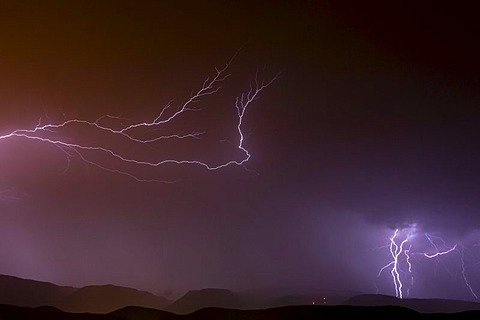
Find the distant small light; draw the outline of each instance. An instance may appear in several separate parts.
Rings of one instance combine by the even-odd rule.
[[[312,301],[312,305],[315,305],[315,301]]]

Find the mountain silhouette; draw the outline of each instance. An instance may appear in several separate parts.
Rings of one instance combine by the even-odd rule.
[[[123,320],[113,315],[94,314],[86,313],[66,313],[53,307],[48,306],[33,308],[8,305],[0,305],[0,319],[3,320],[74,320]]]
[[[58,286],[51,283],[25,279],[6,275],[0,275],[0,303],[19,306],[36,307],[47,305],[54,305],[62,299],[73,292],[78,289],[72,287]]]
[[[277,299],[265,297],[261,299],[254,295],[240,294],[224,289],[206,289],[190,291],[172,304],[166,299],[147,292],[112,285],[90,286],[79,288],[60,286],[51,283],[25,279],[0,274],[0,320],[40,319],[59,320],[69,319],[78,320],[231,320],[253,319],[258,320],[287,320],[349,318],[353,313],[356,318],[379,319],[406,317],[413,319],[480,319],[480,303],[467,301],[440,299],[398,299],[392,296],[368,294],[355,296],[346,300],[340,305],[301,305],[310,303],[310,297],[323,300],[323,297],[335,304],[334,300],[330,300],[328,292],[322,294],[292,295]],[[299,304],[294,306],[276,307],[275,304]],[[347,293],[336,294],[330,293],[331,297],[340,297]]]
[[[0,275],[0,304],[27,307],[52,306],[60,309],[64,311],[75,312],[106,313],[128,306],[135,306],[162,309],[172,302],[162,297],[157,296],[150,293],[130,288],[111,285],[97,286],[90,286],[79,288],[60,286],[46,282],[24,279],[12,276],[4,275]]]
[[[111,285],[103,285],[101,286],[87,286],[79,289],[62,299],[56,306],[63,311],[72,312],[78,312],[105,313],[111,312],[126,306],[137,306],[157,309],[161,309],[167,306],[171,302],[164,298],[154,295],[151,293],[130,288]]]
[[[336,305],[338,306],[296,306],[250,310],[241,310],[221,308],[205,308],[186,315],[180,315],[153,309],[137,307],[126,307],[108,314],[72,313],[66,313],[52,307],[29,308],[5,305],[0,305],[0,320],[41,320],[45,319],[54,320],[274,320],[302,320],[325,319],[366,319],[370,320],[403,319],[416,320],[414,319],[446,320],[469,319],[476,320],[480,319],[480,311],[471,311],[449,314],[432,314],[420,313],[407,308],[395,306],[383,306],[373,307]]]
[[[226,308],[241,309],[245,307],[245,303],[240,296],[226,289],[209,288],[205,289],[197,290],[192,290],[188,292],[183,296],[167,307],[166,306],[165,310],[179,314],[187,314],[206,307],[219,307]]]
[[[180,317],[183,320],[184,320],[184,316],[180,316],[176,314],[169,312],[150,308],[138,307],[127,307],[117,310],[113,312],[109,313],[109,315],[115,316],[121,319],[126,320],[179,320]]]

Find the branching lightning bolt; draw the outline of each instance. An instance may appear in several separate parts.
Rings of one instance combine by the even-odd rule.
[[[448,249],[444,251],[439,250],[437,246],[432,239],[432,238],[427,232],[425,235],[428,240],[435,249],[436,252],[432,254],[424,253],[424,256],[428,258],[435,258],[449,253],[457,249],[457,244],[450,248],[449,249],[444,240],[442,238],[443,245]]]
[[[381,273],[387,268],[391,267],[390,271],[392,278],[395,290],[395,295],[399,298],[403,298],[403,290],[402,292],[403,285],[400,274],[400,257],[402,253],[405,255],[409,270],[411,273],[411,265],[409,259],[408,250],[404,250],[404,246],[408,241],[408,236],[404,239],[398,244],[396,241],[400,229],[396,229],[393,235],[390,239],[390,243],[389,247],[391,256],[393,260],[379,270],[378,277],[380,277]]]
[[[173,111],[171,102],[164,106],[157,116],[152,120],[122,125],[117,123],[113,125],[105,122],[119,120],[121,118],[110,115],[104,115],[94,121],[90,121],[79,119],[69,119],[59,123],[52,123],[42,124],[41,119],[35,127],[27,129],[17,129],[6,134],[0,135],[0,141],[14,138],[25,139],[46,143],[56,146],[67,156],[69,166],[71,158],[77,157],[86,163],[110,172],[125,175],[138,181],[159,181],[152,179],[144,179],[131,172],[117,168],[107,166],[89,157],[90,153],[99,153],[123,163],[144,167],[157,167],[167,164],[190,165],[197,165],[209,170],[217,170],[233,165],[242,166],[251,158],[251,154],[244,144],[244,133],[242,129],[245,115],[247,110],[265,88],[269,87],[279,77],[279,73],[267,80],[261,79],[257,72],[250,84],[249,90],[236,98],[235,105],[237,116],[236,128],[239,139],[235,147],[243,153],[243,158],[228,160],[219,164],[211,164],[197,159],[181,159],[169,158],[156,161],[147,160],[136,154],[129,154],[103,144],[89,144],[78,142],[73,142],[69,139],[60,135],[61,131],[76,125],[89,130],[95,130],[106,136],[120,138],[131,143],[137,144],[152,145],[162,140],[183,139],[199,139],[204,133],[199,131],[166,135],[161,135],[151,138],[142,138],[138,133],[143,129],[157,129],[163,125],[169,124],[186,113],[200,110],[194,106],[200,99],[214,95],[221,89],[221,85],[230,75],[226,73],[236,55],[236,54],[221,68],[215,68],[214,76],[205,80],[203,85]]]
[[[377,277],[380,277],[383,271],[389,269],[391,275],[396,297],[401,298],[405,297],[404,288],[407,296],[409,295],[410,289],[413,284],[412,268],[411,255],[420,255],[428,259],[434,259],[438,262],[443,256],[450,255],[458,251],[460,255],[460,264],[462,277],[466,287],[474,298],[478,300],[478,296],[473,288],[467,276],[465,258],[465,246],[460,242],[450,246],[440,237],[431,235],[427,233],[424,234],[426,240],[433,249],[433,252],[412,252],[413,243],[409,241],[413,236],[417,230],[413,227],[406,230],[396,229],[390,239],[389,248],[390,256],[392,260],[381,268],[378,273]],[[410,286],[404,286],[404,280],[406,273],[410,276],[412,281]],[[406,270],[402,269],[402,266],[406,266]],[[408,248],[405,248],[407,243],[409,243]],[[404,237],[400,235],[406,233]]]

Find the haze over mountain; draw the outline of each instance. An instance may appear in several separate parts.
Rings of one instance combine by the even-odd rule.
[[[165,310],[180,314],[187,314],[206,307],[217,307],[239,309],[245,308],[248,304],[246,299],[226,289],[206,288],[208,289],[196,290],[192,290],[188,292],[183,296],[167,307]]]
[[[101,285],[78,288],[60,286],[50,283],[24,279],[0,274],[0,320],[40,319],[59,320],[207,320],[243,320],[247,319],[264,320],[290,320],[344,318],[353,314],[360,318],[375,319],[384,319],[388,317],[407,317],[411,319],[480,319],[480,303],[465,301],[437,299],[398,299],[392,296],[378,295],[358,295],[345,300],[341,305],[340,298],[351,292],[326,292],[314,294],[294,294],[280,297],[264,296],[260,298],[258,294],[235,293],[229,290],[212,288],[190,291],[169,306],[169,300],[144,291],[111,285]],[[320,298],[314,307],[310,297]],[[323,301],[331,303],[338,305],[322,305]]]
[[[67,296],[54,306],[64,311],[71,312],[79,312],[106,313],[111,312],[126,306],[134,306],[147,307],[157,309],[162,309],[171,302],[166,299],[144,291],[139,291],[135,289],[110,285],[104,285],[102,286],[88,286],[79,289]]]
[[[355,296],[359,292],[341,291],[299,292],[282,290],[263,292],[233,292],[227,289],[211,288],[190,291],[173,302],[151,293],[130,288],[112,285],[93,285],[80,288],[59,286],[51,283],[23,279],[6,275],[0,275],[0,304],[6,304],[29,307],[52,306],[68,312],[108,313],[126,306],[138,306],[165,310],[180,314],[187,314],[208,307],[217,307],[239,309],[260,309],[293,305],[300,305],[311,304],[314,300],[319,304],[325,303],[330,304],[339,304],[351,297]]]
[[[59,286],[51,283],[26,279],[22,279],[17,277],[5,275],[0,275],[0,303],[20,306],[33,307],[37,307],[45,305],[54,305],[62,299],[78,289],[71,287]]]
[[[89,286],[81,288],[68,287],[60,286],[50,283],[32,280],[28,280],[6,275],[0,275],[0,304],[5,304],[29,307],[52,306],[56,307],[64,311],[73,312],[107,313],[128,306],[139,306],[160,309],[171,303],[165,298],[157,296],[151,293],[130,288],[111,285],[95,286]]]

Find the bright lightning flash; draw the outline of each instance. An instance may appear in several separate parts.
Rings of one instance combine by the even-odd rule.
[[[401,267],[401,264],[406,263],[408,267],[408,272],[411,273],[411,266],[409,253],[410,249],[404,249],[405,245],[409,240],[412,235],[411,231],[403,232],[399,235],[400,231],[399,229],[396,229],[393,235],[390,239],[389,250],[392,261],[387,264],[380,269],[378,273],[379,278],[384,270],[390,268],[390,271],[395,290],[395,295],[399,298],[403,298],[403,284],[402,280],[401,273],[405,273]]]
[[[379,270],[377,277],[380,277],[385,270],[389,270],[394,288],[396,298],[403,298],[406,294],[408,297],[413,281],[412,266],[411,255],[420,255],[428,259],[434,259],[438,262],[443,256],[450,255],[456,252],[460,253],[460,260],[461,272],[465,285],[474,298],[478,300],[478,296],[469,282],[466,271],[465,260],[465,248],[462,243],[457,243],[450,247],[441,237],[435,236],[425,233],[423,238],[418,236],[419,233],[415,225],[402,229],[396,229],[390,239],[389,245],[383,247],[389,247],[389,253],[390,261]],[[412,252],[412,248],[414,244],[418,244],[422,239],[426,240],[433,250],[426,252]],[[405,281],[409,278],[411,279],[410,285],[407,286]]]
[[[171,103],[164,106],[156,117],[146,121],[127,124],[119,123],[124,119],[106,114],[94,121],[90,121],[79,119],[70,119],[57,123],[50,123],[43,124],[41,119],[34,128],[18,129],[0,135],[0,140],[25,139],[56,146],[65,154],[69,164],[72,157],[76,157],[89,164],[110,172],[125,175],[138,181],[159,181],[152,179],[147,179],[137,176],[134,172],[116,167],[107,165],[99,162],[92,155],[101,155],[117,162],[135,166],[155,168],[166,164],[193,165],[201,166],[208,170],[217,170],[233,165],[242,166],[252,157],[244,144],[244,133],[242,129],[245,115],[247,110],[259,96],[262,91],[269,86],[278,78],[279,74],[275,75],[268,80],[263,80],[257,72],[250,84],[250,89],[237,97],[234,105],[236,109],[237,117],[236,129],[238,136],[238,142],[234,145],[244,156],[240,159],[232,159],[218,164],[212,164],[196,159],[186,159],[164,158],[153,161],[147,160],[136,153],[122,151],[107,143],[90,143],[74,142],[72,138],[64,135],[69,129],[81,127],[88,132],[100,133],[103,137],[118,138],[125,142],[147,147],[155,146],[163,140],[199,139],[204,132],[179,133],[145,138],[145,131],[151,132],[173,122],[187,113],[200,110],[195,104],[200,100],[216,94],[221,88],[221,83],[230,75],[226,73],[233,60],[234,56],[220,69],[216,68],[213,77],[207,78],[199,89],[193,92],[190,97],[174,108]]]

